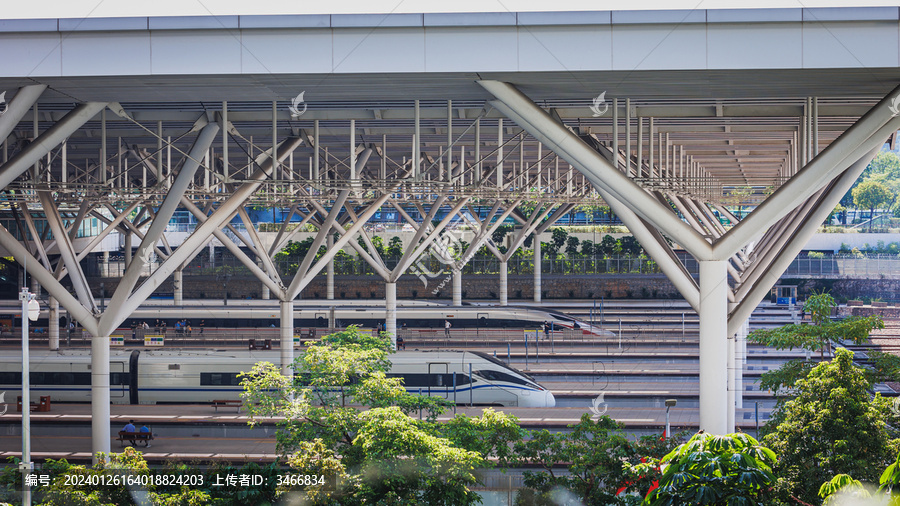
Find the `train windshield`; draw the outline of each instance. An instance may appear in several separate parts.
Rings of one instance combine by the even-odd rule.
[[[492,363],[498,366],[511,371],[527,379],[536,385],[537,385],[536,380],[529,375],[512,367],[500,360],[486,353],[482,352],[469,352]],[[487,379],[492,379],[485,376],[477,371],[475,371]]]

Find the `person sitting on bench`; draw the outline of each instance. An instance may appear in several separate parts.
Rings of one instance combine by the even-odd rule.
[[[134,433],[132,432],[137,432],[136,428],[134,424],[134,420],[130,420],[129,423],[124,426],[123,431],[124,432],[129,432]]]

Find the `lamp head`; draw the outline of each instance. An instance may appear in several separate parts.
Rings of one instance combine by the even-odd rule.
[[[677,402],[677,399],[666,399],[665,401],[665,405],[667,408],[676,406]]]

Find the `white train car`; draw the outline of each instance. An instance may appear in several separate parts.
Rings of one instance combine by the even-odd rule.
[[[111,355],[111,402],[120,404],[203,403],[221,399],[239,399],[241,391],[239,373],[250,370],[256,362],[266,361],[279,364],[279,352],[224,350],[197,351],[189,350],[112,350]],[[486,354],[474,352],[450,351],[402,351],[391,355],[392,367],[389,375],[403,377],[408,392],[439,397],[462,404],[532,407],[554,407],[554,395],[525,374]],[[31,355],[31,390],[33,396],[49,395],[54,402],[90,402],[90,356],[88,350],[33,351]],[[7,351],[0,354],[0,389],[19,395],[21,388],[21,354]]]

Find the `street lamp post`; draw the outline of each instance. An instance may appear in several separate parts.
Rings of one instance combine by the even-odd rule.
[[[677,404],[677,399],[668,399],[665,401],[666,411],[666,424],[664,437],[667,438],[671,437],[670,430],[670,408],[673,407]]]
[[[18,298],[22,301],[22,401],[22,457],[19,468],[23,475],[23,506],[31,506],[31,492],[25,476],[33,470],[33,464],[30,460],[31,449],[30,444],[30,375],[29,336],[29,320],[36,321],[39,315],[39,306],[34,294],[29,292],[27,287],[23,287]]]

